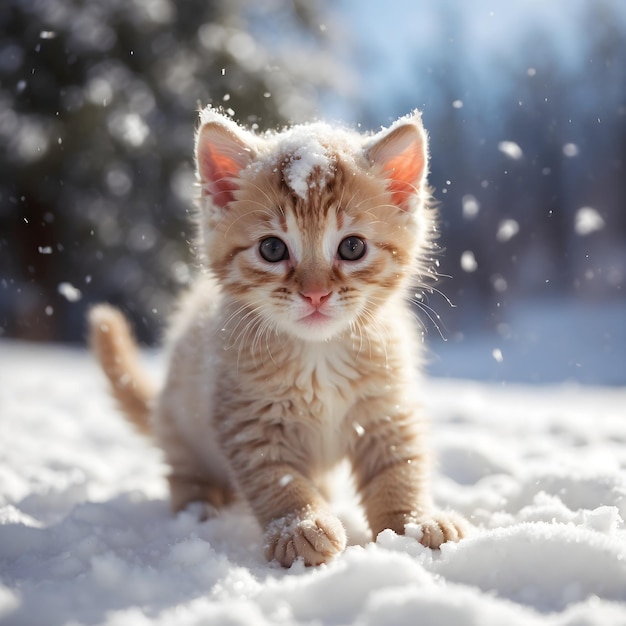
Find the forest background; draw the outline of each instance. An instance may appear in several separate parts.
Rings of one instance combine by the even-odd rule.
[[[616,0],[516,0],[505,5],[488,1],[389,2],[382,8],[347,0],[334,3],[299,0],[226,1],[222,0],[6,0],[0,8],[0,337],[83,343],[85,309],[102,300],[121,306],[133,321],[142,342],[157,342],[177,292],[186,286],[194,273],[189,216],[194,191],[192,148],[198,108],[209,103],[223,107],[242,123],[264,129],[321,118],[373,131],[418,107],[431,137],[431,181],[441,208],[440,293],[426,294],[420,314],[432,352],[433,374],[505,381],[626,383],[626,5]]]

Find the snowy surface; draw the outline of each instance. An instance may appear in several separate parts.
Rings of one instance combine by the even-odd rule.
[[[626,299],[619,299],[599,305],[595,302],[582,299],[547,298],[509,303],[507,312],[500,309],[500,322],[496,330],[471,331],[464,336],[446,332],[446,317],[452,310],[437,306],[442,315],[440,322],[445,342],[430,328],[431,357],[428,369],[431,375],[495,382],[552,384],[567,382],[606,386],[626,386]],[[484,313],[476,317],[484,320]]]
[[[432,378],[425,389],[439,463],[434,481],[438,502],[464,512],[477,527],[468,539],[433,553],[413,540],[384,531],[375,543],[363,541],[362,523],[347,490],[337,506],[350,531],[353,545],[335,562],[315,570],[295,566],[287,572],[264,562],[259,529],[244,510],[230,510],[210,522],[198,523],[190,512],[170,517],[159,455],[117,416],[94,364],[84,352],[0,342],[0,624],[22,625],[103,624],[114,626],[237,624],[481,625],[626,625],[626,485],[626,392],[623,388],[503,386]]]

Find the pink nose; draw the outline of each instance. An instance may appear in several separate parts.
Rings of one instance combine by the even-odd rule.
[[[317,309],[325,302],[329,299],[332,293],[324,290],[312,290],[305,292],[301,292],[300,295],[306,300],[314,307]]]

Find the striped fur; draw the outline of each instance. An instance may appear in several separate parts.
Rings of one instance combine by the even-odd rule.
[[[403,534],[408,523],[420,526],[422,544],[435,548],[446,540],[458,540],[465,531],[465,522],[454,514],[435,510],[429,487],[430,455],[420,404],[420,344],[406,296],[409,290],[429,279],[436,230],[427,184],[427,140],[418,114],[412,114],[371,138],[319,123],[256,136],[213,110],[205,110],[198,134],[196,152],[200,190],[198,219],[205,272],[181,302],[170,333],[171,355],[167,378],[148,421],[149,387],[138,369],[128,328],[111,308],[97,308],[91,316],[92,341],[117,398],[133,423],[155,436],[171,468],[170,483],[174,511],[200,499],[211,513],[237,498],[245,498],[265,532],[267,557],[289,567],[298,557],[311,566],[327,561],[343,550],[348,538],[325,496],[324,476],[345,458],[351,463],[355,483],[374,537],[386,527]],[[262,257],[258,245],[270,236],[282,239],[289,257],[271,264]],[[358,260],[344,260],[338,252],[342,239],[355,236],[366,243],[366,253]]]

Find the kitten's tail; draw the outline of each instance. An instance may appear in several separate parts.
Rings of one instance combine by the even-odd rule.
[[[92,308],[89,313],[89,332],[91,346],[111,384],[112,392],[128,419],[132,423],[143,433],[149,435],[152,431],[150,421],[151,403],[156,394],[156,387],[139,364],[137,344],[127,321],[120,311],[108,305],[101,304]]]

